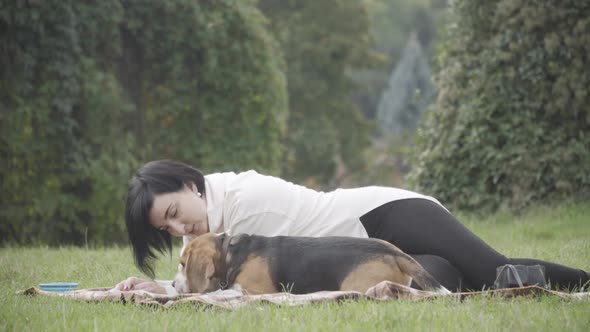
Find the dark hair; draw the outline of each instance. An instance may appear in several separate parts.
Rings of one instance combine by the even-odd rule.
[[[171,236],[167,231],[159,230],[149,224],[149,212],[152,207],[155,195],[180,191],[186,185],[195,184],[200,193],[205,193],[204,177],[201,171],[191,166],[181,162],[172,160],[158,160],[147,163],[138,170],[129,183],[125,211],[125,218],[128,236],[132,246],[135,263],[140,270],[151,278],[155,277],[153,262],[156,257],[156,251],[161,253],[172,252]]]

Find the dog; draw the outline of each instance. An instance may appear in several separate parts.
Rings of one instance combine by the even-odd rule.
[[[440,293],[450,293],[415,260],[395,246],[383,240],[346,237],[294,237],[284,236],[270,237],[242,234],[235,236],[207,233],[192,240],[183,250],[178,271],[173,284],[178,293],[205,293],[223,289],[237,289],[249,294],[259,294],[283,292],[298,294],[336,290],[365,292],[380,282],[386,280],[410,286],[412,279],[423,289]]]

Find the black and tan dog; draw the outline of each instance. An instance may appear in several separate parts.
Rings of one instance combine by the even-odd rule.
[[[296,294],[308,293],[325,290],[351,290],[363,292],[380,282],[386,280],[410,286],[412,279],[423,289],[440,293],[450,293],[441,285],[415,260],[390,243],[381,240],[344,237],[267,237],[252,235],[240,235],[232,237],[224,234],[218,235],[209,233],[193,239],[183,251],[178,273],[174,281],[175,288],[180,293],[203,293],[228,288],[236,288],[251,294],[273,293],[287,291]]]

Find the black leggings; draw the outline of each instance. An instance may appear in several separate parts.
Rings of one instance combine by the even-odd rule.
[[[589,281],[588,274],[582,270],[540,260],[524,258],[508,258],[496,251],[464,226],[452,215],[440,205],[427,199],[414,198],[389,202],[363,215],[360,219],[369,236],[390,242],[413,257],[443,285],[450,290],[480,290],[492,286],[496,276],[496,267],[507,264],[535,265],[537,264],[545,266],[547,278],[554,287],[558,286],[567,289],[574,289],[582,286]]]

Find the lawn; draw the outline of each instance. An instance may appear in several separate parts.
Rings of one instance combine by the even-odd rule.
[[[314,305],[299,307],[278,307],[266,304],[255,305],[233,311],[199,308],[187,305],[168,310],[130,304],[114,303],[87,303],[55,298],[15,295],[15,291],[43,282],[58,281],[78,281],[81,288],[110,286],[130,275],[140,275],[133,263],[129,247],[95,248],[52,248],[42,247],[28,248],[6,247],[0,250],[0,330],[19,331],[139,331],[192,331],[196,330],[211,331],[326,331],[418,330],[479,331],[513,330],[518,331],[586,331],[590,330],[590,302],[570,302],[548,297],[529,299],[522,298],[510,299],[473,299],[463,302],[447,299],[419,302],[395,300],[384,303],[368,301],[350,301],[336,304]],[[508,256],[540,258],[590,270],[590,204],[570,204],[554,208],[538,208],[519,216],[502,212],[485,218],[463,215],[459,217],[466,225],[494,247]],[[170,279],[176,270],[177,258],[163,257],[158,264],[158,278]]]

